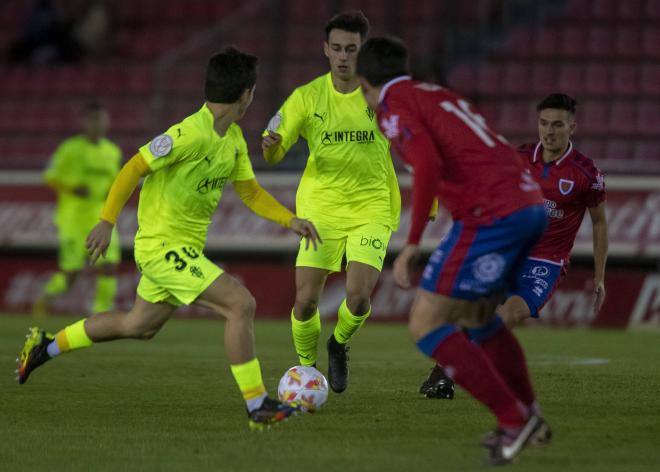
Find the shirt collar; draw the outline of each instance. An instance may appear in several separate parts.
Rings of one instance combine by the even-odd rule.
[[[573,146],[572,141],[569,140],[569,146],[565,152],[558,160],[554,161],[555,165],[559,166],[558,165],[565,160],[565,158],[569,156],[573,150]],[[539,141],[536,146],[534,150],[532,162],[535,163],[539,157],[539,153],[542,149],[541,141]],[[542,160],[542,155],[541,158]]]
[[[393,85],[402,81],[407,80],[411,80],[411,76],[407,75],[403,75],[395,78],[391,80],[384,84],[381,90],[378,101],[379,105],[382,102],[388,89]]]

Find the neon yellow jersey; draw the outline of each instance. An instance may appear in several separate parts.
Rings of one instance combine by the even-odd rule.
[[[205,104],[199,111],[170,128],[166,132],[140,148],[140,152],[152,171],[145,179],[140,194],[138,213],[138,230],[135,240],[135,252],[143,254],[157,250],[172,242],[186,244],[201,250],[205,243],[211,218],[221,198],[225,182],[254,179],[254,173],[248,155],[247,146],[240,127],[233,123],[222,138],[215,132],[213,115]]]
[[[105,137],[94,143],[82,135],[77,135],[63,141],[56,150],[44,175],[46,181],[57,181],[69,188],[86,187],[89,193],[88,197],[80,197],[69,191],[59,191],[57,208],[55,213],[54,222],[64,234],[85,234],[97,223],[108,192],[119,170],[121,162],[121,149]]]
[[[373,112],[369,109],[359,88],[347,95],[337,92],[328,73],[294,90],[267,127],[282,136],[282,145],[287,152],[300,136],[306,139],[310,153],[296,196],[297,216],[309,219],[318,226],[322,237],[341,237],[351,228],[369,223],[379,223],[393,230],[398,228],[400,213],[400,193],[389,150],[389,142],[380,132]]]

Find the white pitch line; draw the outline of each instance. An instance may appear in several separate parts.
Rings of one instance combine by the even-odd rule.
[[[610,363],[610,359],[604,358],[575,357],[573,356],[546,356],[537,356],[536,358],[532,358],[530,364],[535,365],[564,365],[589,366],[604,365]]]

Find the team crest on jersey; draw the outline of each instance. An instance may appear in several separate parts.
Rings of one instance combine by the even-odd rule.
[[[372,120],[373,122],[375,115],[375,114],[373,110],[371,108],[367,107],[366,108],[366,112],[367,116],[371,122]]]
[[[565,179],[560,179],[559,182],[559,190],[562,195],[568,195],[572,190],[574,186],[574,181]]]
[[[171,150],[173,146],[173,141],[172,137],[166,134],[164,134],[156,137],[152,140],[149,146],[150,151],[155,158],[166,156]]]
[[[393,139],[397,137],[399,133],[399,115],[392,115],[388,118],[382,118],[381,125],[383,129],[383,132],[388,138]]]
[[[504,270],[506,263],[504,257],[496,253],[491,253],[480,257],[474,262],[472,268],[474,277],[480,282],[485,283],[491,283],[500,278]]]

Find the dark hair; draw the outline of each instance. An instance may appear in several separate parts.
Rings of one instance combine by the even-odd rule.
[[[368,34],[369,30],[369,22],[361,10],[352,10],[337,14],[328,21],[325,26],[326,40],[327,40],[332,29],[338,29],[354,33],[359,33],[361,40],[364,40]]]
[[[357,62],[357,75],[364,77],[371,85],[376,86],[382,85],[395,78],[409,73],[408,60],[408,52],[406,47],[400,39],[392,37],[375,37],[366,41],[362,46],[359,51]]]
[[[95,113],[100,112],[105,110],[105,108],[102,103],[101,103],[97,101],[91,101],[87,103],[86,103],[83,109],[84,113]]]
[[[545,109],[560,109],[565,110],[572,114],[576,114],[576,109],[577,101],[573,98],[568,95],[559,93],[555,93],[547,96],[537,105],[536,110],[539,112]]]
[[[229,47],[223,51],[214,55],[209,59],[206,71],[205,96],[207,101],[217,103],[234,103],[239,99],[244,90],[252,88],[256,82],[256,75],[257,57],[243,53],[233,47]]]

